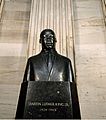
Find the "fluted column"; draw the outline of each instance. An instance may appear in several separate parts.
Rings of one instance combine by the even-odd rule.
[[[4,0],[0,0],[0,19],[1,19],[3,6],[4,4]]]
[[[30,22],[29,29],[28,46],[28,57],[36,54],[39,53],[40,49],[41,49],[41,45],[39,44],[39,40],[40,36],[39,36],[41,31],[46,28],[49,28],[55,31],[57,37],[57,41],[56,48],[59,53],[70,58],[73,62],[73,43],[72,26],[72,10],[71,5],[72,7],[72,1],[70,0],[32,0],[31,9]]]
[[[104,17],[105,25],[106,27],[106,0],[100,0],[102,1],[102,5]]]

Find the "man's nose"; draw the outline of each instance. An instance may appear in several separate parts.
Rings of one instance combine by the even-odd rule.
[[[47,43],[51,43],[53,41],[49,38],[47,38]]]

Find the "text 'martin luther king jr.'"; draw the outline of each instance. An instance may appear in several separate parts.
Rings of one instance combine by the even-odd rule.
[[[70,81],[70,82],[74,81],[73,72],[71,63],[70,59],[59,54],[57,52],[55,49],[55,45],[57,41],[56,38],[55,33],[50,29],[45,29],[41,32],[40,37],[40,42],[42,46],[42,48],[41,52],[37,55],[33,56],[28,59],[23,82],[30,81]]]

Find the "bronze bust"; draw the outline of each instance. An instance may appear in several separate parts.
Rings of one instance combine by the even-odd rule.
[[[55,34],[51,29],[46,29],[41,32],[40,37],[40,43],[42,44],[42,48],[41,52],[37,55],[30,57],[28,60],[25,72],[23,81],[21,85],[21,87],[19,99],[16,114],[16,119],[22,118],[27,119],[25,118],[31,119],[29,118],[46,119],[51,119],[56,118],[69,119],[79,119],[81,118],[79,105],[77,91],[76,83],[75,82],[71,63],[70,59],[61,55],[56,52],[55,47],[56,42],[57,42]]]
[[[29,58],[27,64],[24,76],[24,81],[23,79],[24,83],[26,81],[70,81],[70,82],[74,81],[73,72],[71,63],[70,59],[59,54],[57,52],[55,49],[55,45],[57,41],[56,38],[55,33],[50,29],[45,29],[41,32],[40,37],[40,43],[42,44],[42,48],[41,52],[37,55],[33,56]]]

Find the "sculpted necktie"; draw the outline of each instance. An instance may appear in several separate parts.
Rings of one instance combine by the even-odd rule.
[[[48,57],[47,64],[49,72],[51,71],[52,67],[52,56],[50,52],[48,52]]]

